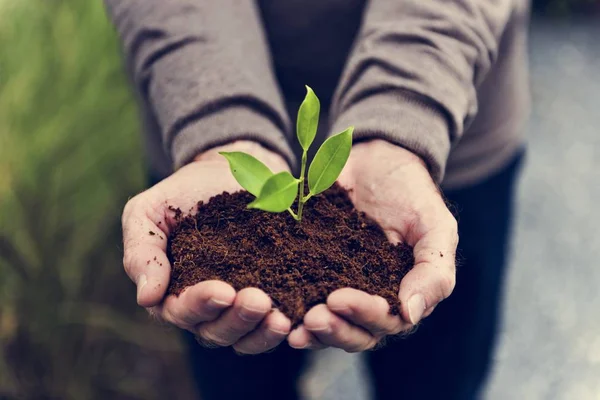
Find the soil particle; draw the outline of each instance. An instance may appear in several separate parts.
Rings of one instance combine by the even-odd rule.
[[[270,296],[275,306],[291,319],[293,326],[298,325],[307,311],[313,306],[325,302],[328,295],[339,288],[350,287],[383,297],[389,302],[391,314],[398,314],[400,305],[397,296],[401,280],[414,264],[412,248],[404,244],[392,245],[378,225],[363,214],[354,209],[346,191],[337,184],[323,194],[315,197],[307,204],[302,222],[298,223],[287,213],[276,214],[247,209],[246,205],[254,199],[248,192],[226,193],[213,197],[208,203],[199,202],[196,216],[183,216],[180,210],[173,209],[177,222],[168,239],[168,255],[172,268],[168,294],[179,295],[185,288],[205,280],[221,280],[231,284],[237,291],[250,286],[260,288]]]

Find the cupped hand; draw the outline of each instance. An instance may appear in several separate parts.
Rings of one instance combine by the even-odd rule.
[[[165,296],[169,281],[171,267],[166,253],[168,233],[174,226],[174,214],[169,207],[179,208],[185,212],[195,212],[198,200],[208,201],[210,197],[226,191],[233,192],[241,189],[231,174],[226,160],[217,152],[222,151],[243,151],[251,154],[261,160],[275,172],[289,169],[286,162],[279,156],[252,142],[241,141],[212,149],[198,156],[194,161],[151,188],[131,199],[125,207],[122,218],[124,249],[124,269],[137,286],[137,303],[159,318],[193,333],[202,341],[209,345],[220,346],[233,346],[237,352],[255,354],[273,349],[287,337],[291,325],[290,320],[277,310],[273,310],[270,298],[258,288],[247,288],[237,292],[229,284],[219,281],[205,281],[188,288],[178,296]]]
[[[371,349],[385,336],[397,334],[410,329],[431,313],[438,303],[450,295],[455,285],[455,256],[458,243],[457,222],[446,206],[424,163],[419,157],[407,150],[383,140],[374,140],[354,145],[349,161],[339,179],[339,183],[350,191],[350,197],[356,208],[362,211],[379,223],[391,242],[404,242],[414,248],[415,266],[401,281],[398,297],[401,304],[400,316],[389,315],[389,305],[385,299],[350,288],[337,290],[328,297],[327,303],[312,308],[304,317],[303,324],[290,333],[288,341],[291,346],[297,348],[321,348],[331,346],[353,352]]]

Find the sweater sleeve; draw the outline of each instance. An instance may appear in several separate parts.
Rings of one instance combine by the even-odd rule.
[[[355,125],[355,139],[382,138],[413,151],[426,161],[435,180],[441,182],[451,146],[457,142],[477,111],[476,90],[498,57],[500,40],[513,12],[513,0],[371,0],[367,7],[360,31],[335,94],[331,113],[334,131],[339,131],[350,125]]]
[[[293,166],[294,156],[285,137],[290,131],[290,125],[272,69],[270,57],[259,14],[254,2],[233,0],[180,0],[176,1],[154,0],[105,0],[108,12],[122,40],[124,49],[136,87],[158,121],[165,149],[172,157],[175,168],[179,168],[203,150],[238,139],[254,140],[279,153]]]

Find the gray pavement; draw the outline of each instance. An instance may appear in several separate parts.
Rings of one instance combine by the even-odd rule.
[[[505,303],[505,322],[500,337],[495,366],[486,396],[490,400],[520,399],[535,400],[600,400],[600,236],[598,232],[600,224],[600,23],[596,20],[556,24],[548,21],[537,21],[533,24],[531,45],[532,85],[534,104],[529,130],[529,154],[520,188],[512,267],[508,281]],[[315,367],[304,377],[307,398],[323,400],[360,400],[369,398],[367,380],[360,357],[335,351],[317,353]]]

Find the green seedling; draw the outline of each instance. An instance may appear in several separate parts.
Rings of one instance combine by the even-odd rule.
[[[241,186],[256,197],[247,207],[276,213],[288,211],[297,221],[301,221],[305,203],[312,197],[321,193],[331,187],[339,176],[349,157],[352,145],[353,126],[327,139],[318,150],[306,173],[307,161],[307,153],[316,136],[320,110],[320,104],[319,100],[311,88],[306,86],[307,94],[299,109],[297,120],[297,137],[303,150],[302,156],[300,177],[296,178],[286,171],[275,174],[259,160],[248,154],[241,152],[223,152],[219,153],[228,160],[232,174]],[[290,207],[298,200],[297,213]],[[309,191],[305,195],[305,179],[307,179]]]

